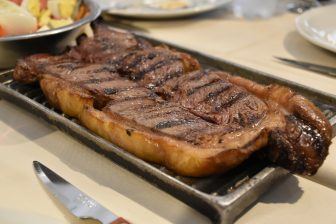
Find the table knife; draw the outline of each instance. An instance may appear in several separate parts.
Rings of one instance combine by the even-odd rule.
[[[316,72],[327,75],[331,76],[336,77],[336,67],[332,67],[321,65],[311,63],[300,61],[290,59],[279,57],[274,57],[277,59],[283,62],[300,68],[311,71]]]
[[[81,219],[86,219],[90,218],[95,219],[99,221],[103,224],[129,224],[129,222],[122,218],[114,214],[101,205],[89,196],[81,191],[54,172],[39,162],[34,160],[33,165],[36,174],[41,181],[46,187],[72,214]]]

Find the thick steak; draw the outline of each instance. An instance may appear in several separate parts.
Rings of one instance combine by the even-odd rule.
[[[272,161],[294,172],[313,175],[321,165],[328,153],[328,148],[331,142],[331,127],[324,115],[308,100],[287,88],[275,85],[265,86],[219,71],[201,70],[197,61],[188,55],[163,47],[154,47],[128,33],[121,33],[110,30],[103,26],[97,26],[95,38],[82,38],[78,45],[62,56],[34,55],[22,60],[17,64],[14,74],[16,80],[27,83],[39,80],[44,93],[52,104],[66,113],[79,119],[85,126],[143,159],[160,163],[183,175],[202,176],[225,171],[239,164],[246,159],[254,152],[262,148],[265,155]]]

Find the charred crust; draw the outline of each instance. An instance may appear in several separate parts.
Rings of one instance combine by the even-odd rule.
[[[126,134],[131,137],[133,132],[135,131],[132,129],[126,129]]]
[[[68,115],[76,108],[80,110],[81,106],[71,108],[79,98],[86,104],[90,96],[90,107],[83,106],[86,111],[91,108],[100,110],[101,116],[117,117],[130,124],[131,129],[122,129],[130,138],[135,130],[145,130],[163,136],[184,141],[204,150],[219,146],[223,156],[218,159],[223,167],[230,168],[226,163],[238,163],[267,143],[267,155],[269,160],[294,172],[312,175],[320,167],[328,153],[331,137],[328,130],[328,122],[320,111],[307,100],[284,87],[274,85],[266,87],[247,80],[216,71],[205,71],[201,70],[186,74],[188,72],[199,68],[198,62],[189,55],[158,47],[155,48],[145,41],[137,38],[131,34],[111,31],[113,35],[100,26],[95,27],[96,34],[95,38],[83,38],[73,52],[58,56],[42,55],[35,55],[19,61],[14,72],[14,79],[26,83],[31,83],[39,80],[49,102],[56,107],[67,105]],[[225,134],[231,134],[236,142],[228,149],[225,145]],[[242,134],[246,129],[243,144],[239,135],[234,135],[238,129]],[[76,81],[77,76],[68,79],[69,74],[85,75]],[[96,67],[85,67],[88,62],[95,62]],[[72,104],[65,104],[66,98],[73,98]],[[47,76],[57,78],[55,82],[51,79],[45,80]],[[274,102],[274,107],[269,107],[269,101]],[[276,115],[278,119],[274,119],[267,114]],[[176,162],[172,167],[180,165]],[[234,159],[228,152],[233,153]],[[172,109],[168,105],[177,107]],[[135,86],[136,90],[130,90]]]
[[[106,95],[110,95],[115,94],[119,91],[118,90],[113,88],[106,88],[103,90]]]

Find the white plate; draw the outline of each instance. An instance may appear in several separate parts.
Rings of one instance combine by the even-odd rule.
[[[334,52],[336,53],[336,5],[329,5],[331,6],[326,6],[310,10],[304,13],[297,17],[296,21],[296,25],[297,29],[302,36],[309,41],[316,45]]]
[[[164,0],[123,0],[118,2],[120,3],[115,3],[109,6],[103,6],[107,13],[114,15],[136,18],[156,19],[165,18],[173,18],[182,17],[200,14],[206,12],[208,12],[217,8],[225,5],[231,2],[233,0],[183,0],[188,3],[185,7],[181,8],[171,9],[166,9],[155,7],[148,2],[161,1],[166,1]]]

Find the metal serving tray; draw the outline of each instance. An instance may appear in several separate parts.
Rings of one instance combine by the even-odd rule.
[[[113,144],[96,135],[89,130],[79,124],[76,119],[71,118],[64,114],[56,110],[49,105],[38,85],[26,85],[13,81],[12,76],[12,71],[8,71],[0,74],[0,97],[19,105],[82,142],[94,150],[104,155],[125,168],[144,178],[156,186],[172,195],[194,208],[208,217],[215,223],[231,223],[261,195],[273,184],[288,173],[283,168],[269,166],[255,158],[250,159],[235,169],[225,174],[213,176],[205,178],[190,178],[179,176],[175,174],[163,167],[143,161]],[[336,125],[336,96],[331,95],[306,87],[254,70],[220,59],[216,58],[168,44],[167,45],[179,50],[190,54],[199,60],[203,66],[218,68],[225,71],[248,78],[263,84],[276,83],[290,87],[313,101],[326,115],[330,119],[335,131]],[[162,44],[162,42],[146,37],[145,38],[155,44]]]

